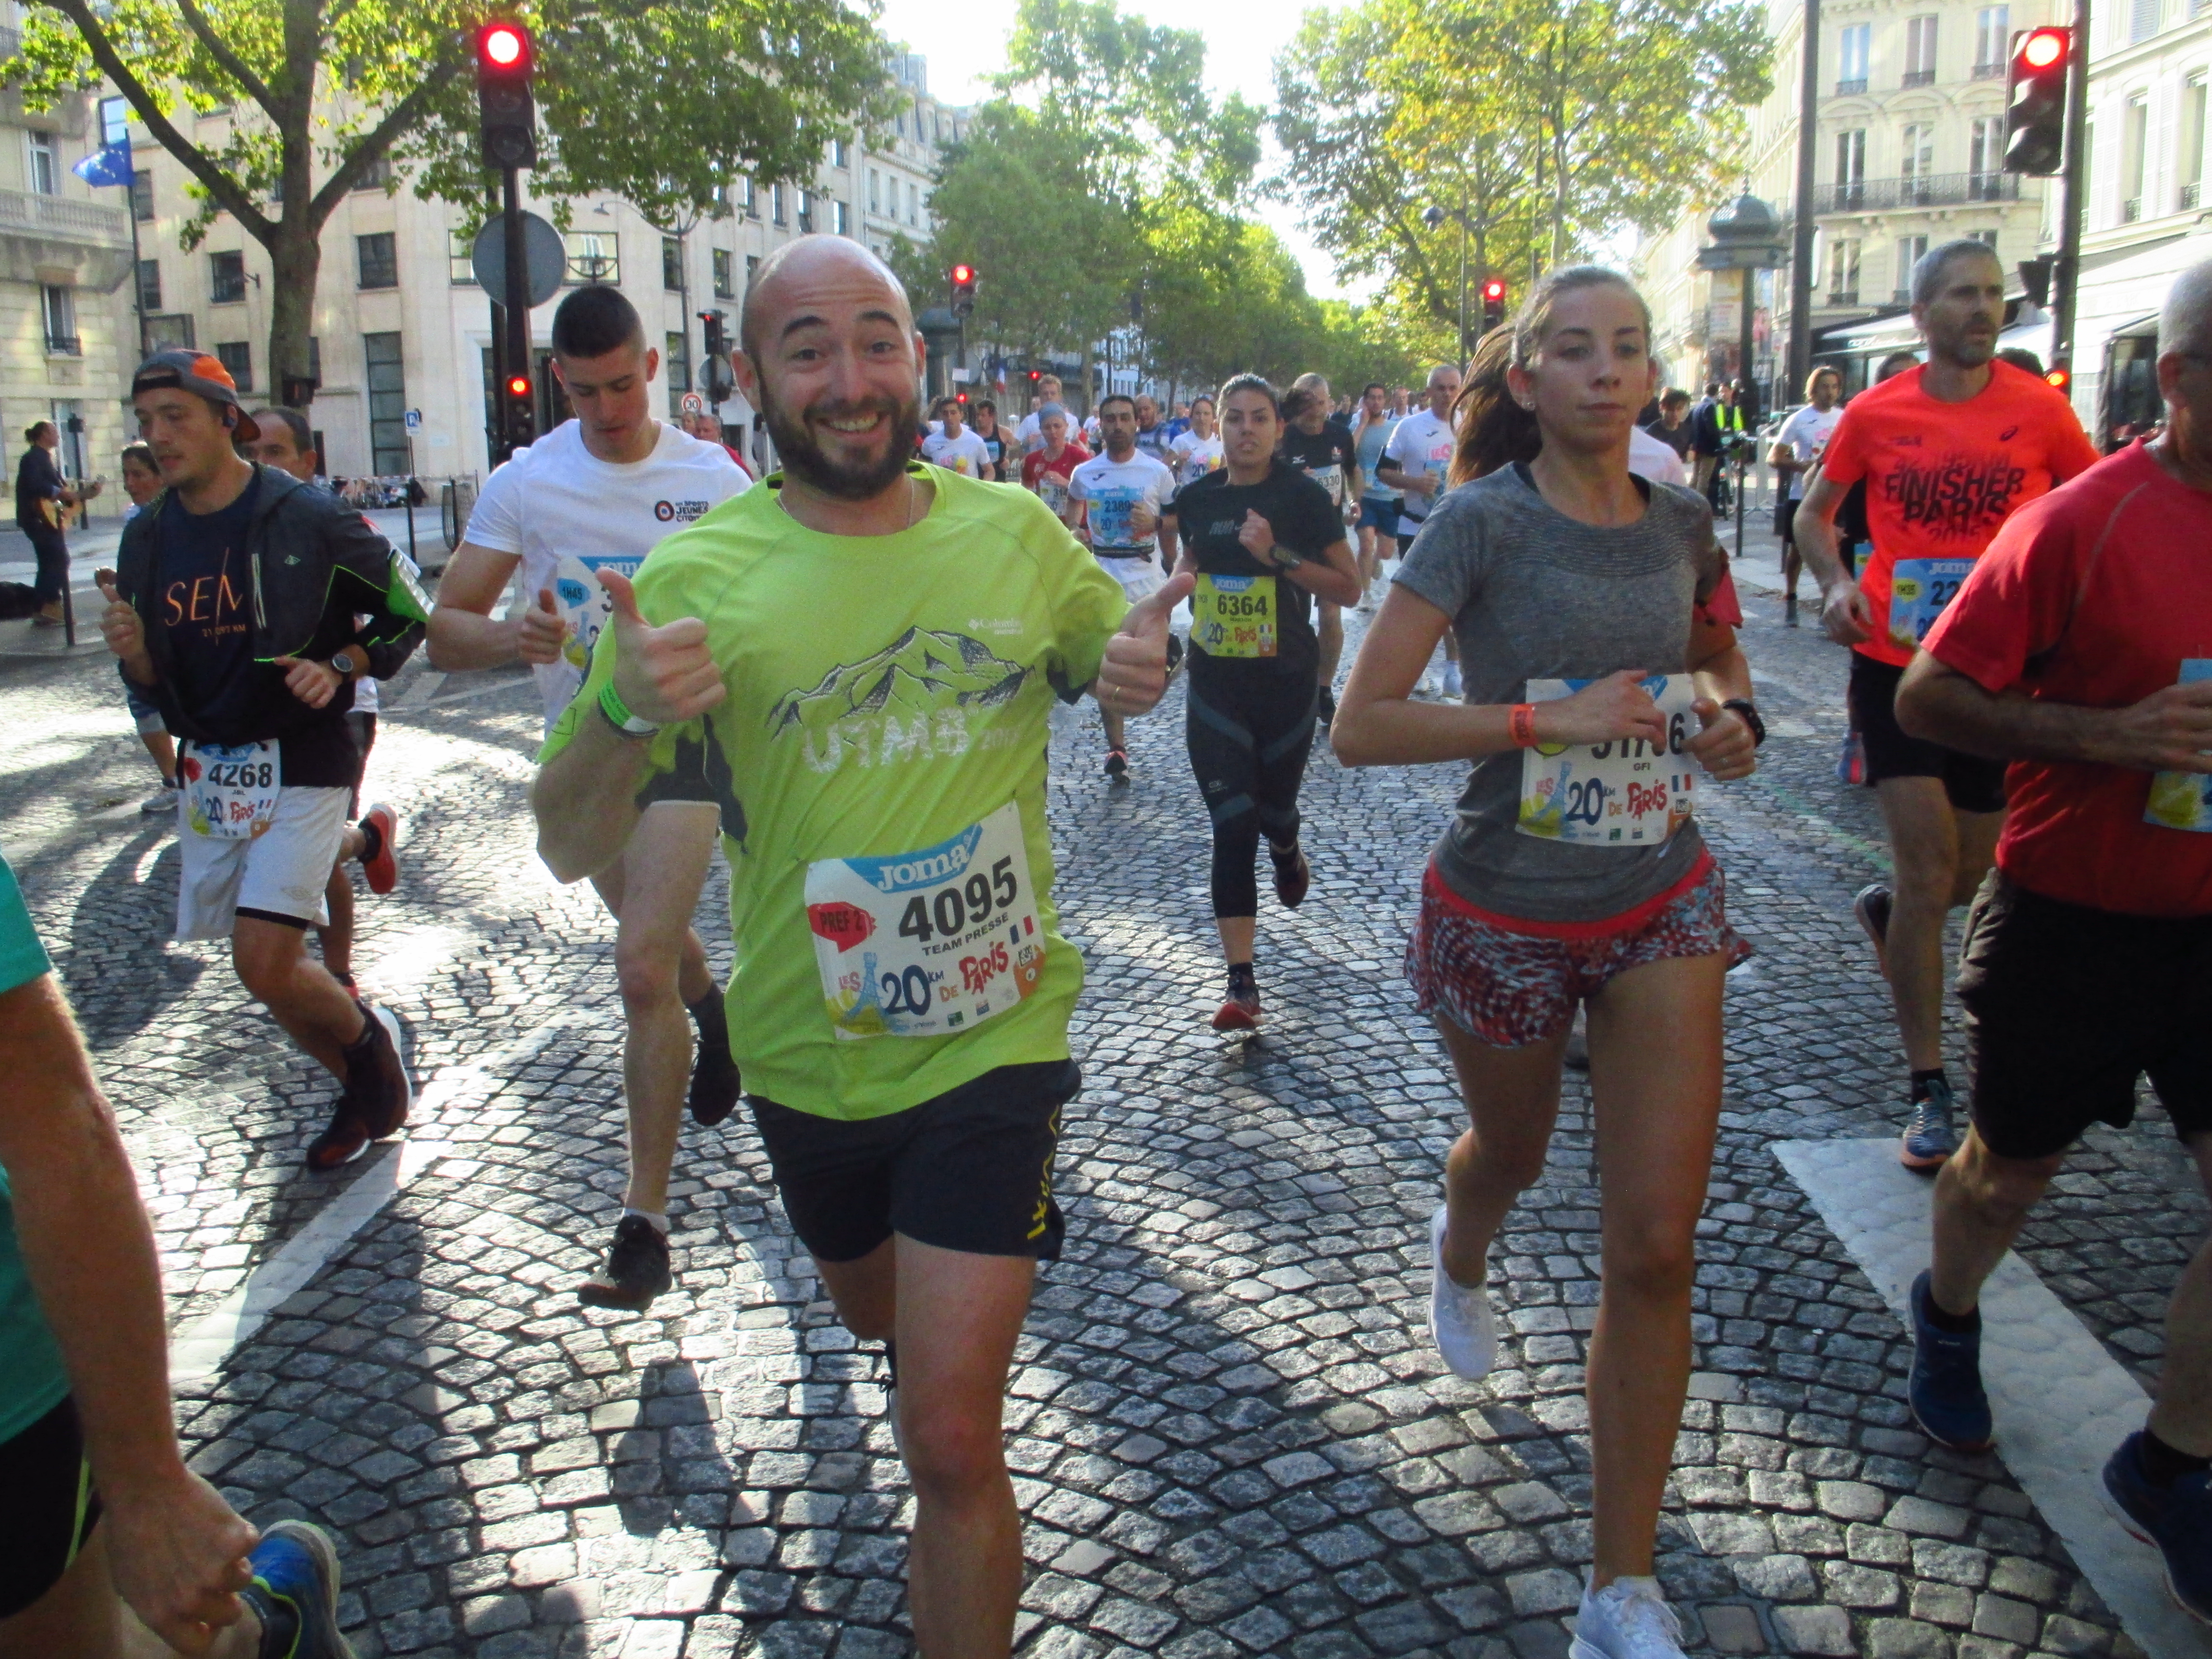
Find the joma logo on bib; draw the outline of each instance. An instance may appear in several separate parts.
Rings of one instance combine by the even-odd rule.
[[[886,860],[851,859],[846,862],[861,872],[882,892],[888,893],[941,883],[962,876],[970,863],[981,830],[972,827],[952,842],[923,856]]]

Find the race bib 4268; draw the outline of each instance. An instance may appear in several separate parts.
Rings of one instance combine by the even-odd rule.
[[[1011,801],[980,823],[936,845],[890,856],[821,860],[809,865],[804,893],[826,1008],[837,1037],[941,1036],[960,1033],[1019,1004],[1041,981],[1046,942],[1028,865],[1019,805]]]
[[[1628,847],[1662,844],[1692,816],[1695,764],[1686,746],[1695,732],[1694,685],[1691,675],[1654,676],[1642,683],[1668,720],[1664,745],[1640,738],[1577,745],[1542,745],[1524,750],[1517,831],[1524,835],[1575,844]],[[1530,679],[1526,695],[1530,702],[1541,702],[1571,696],[1591,682],[1577,679]]]

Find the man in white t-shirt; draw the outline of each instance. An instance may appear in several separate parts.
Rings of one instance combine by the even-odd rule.
[[[1450,416],[1462,385],[1459,368],[1443,363],[1431,370],[1426,384],[1426,405],[1403,418],[1388,441],[1376,475],[1382,483],[1402,493],[1398,546],[1407,549],[1447,484],[1447,477],[1456,438]],[[1455,634],[1448,629],[1443,640],[1446,659],[1443,690],[1446,697],[1459,697],[1462,687]],[[1425,673],[1423,690],[1434,689]]]
[[[653,544],[744,491],[750,482],[726,451],[651,417],[651,386],[659,365],[635,307],[611,286],[574,289],[555,313],[552,366],[578,416],[515,454],[489,477],[443,578],[429,632],[432,665],[447,672],[531,664],[549,731],[581,685],[591,648],[612,607],[595,575],[603,568],[633,576]],[[665,1195],[690,1073],[690,1111],[702,1124],[717,1123],[734,1108],[741,1085],[729,1048],[722,994],[710,975],[702,944],[690,927],[728,793],[727,763],[703,748],[654,790],[622,860],[593,881],[617,921],[617,962],[627,1020],[623,1067],[631,1150],[629,1188],[605,1269],[580,1290],[585,1304],[641,1310],[671,1283]],[[492,616],[519,567],[526,601],[518,615]],[[684,1018],[687,1006],[700,1036],[696,1067]]]
[[[1689,487],[1689,475],[1680,459],[1672,447],[1641,428],[1631,428],[1628,459],[1630,471],[1651,482]]]
[[[1023,418],[1015,431],[1025,455],[1046,447],[1040,424],[1042,411],[1048,405],[1060,404],[1062,399],[1062,382],[1056,374],[1044,374],[1034,386],[1035,399],[1031,411]]]
[[[1165,507],[1176,492],[1175,476],[1163,462],[1137,448],[1139,416],[1135,401],[1120,393],[1103,398],[1097,412],[1105,452],[1076,465],[1070,476],[1064,520],[1121,584],[1132,603],[1150,596],[1164,584],[1172,554],[1166,527]],[[1123,718],[1101,705],[1108,749],[1104,770],[1110,780],[1125,783],[1129,772]]]
[[[1782,562],[1785,626],[1797,626],[1796,586],[1802,561],[1793,535],[1796,511],[1803,496],[1807,476],[1820,457],[1842,418],[1840,374],[1833,367],[1824,367],[1814,369],[1806,385],[1807,404],[1794,413],[1779,431],[1769,460],[1780,477],[1787,480],[1787,489],[1778,495],[1775,527],[1783,545]]]
[[[992,477],[989,449],[980,436],[964,425],[965,407],[956,398],[950,398],[942,405],[942,422],[921,444],[922,459],[965,477],[987,479]]]

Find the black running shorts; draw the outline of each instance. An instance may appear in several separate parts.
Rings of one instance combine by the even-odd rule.
[[[2092,909],[2038,895],[1993,870],[1970,910],[1957,989],[1967,1015],[1974,1125],[1986,1145],[2003,1157],[2028,1159],[2054,1156],[2069,1146],[2096,1121],[2122,1127],[2133,1121],[2138,1079],[2146,1074],[2181,1138],[2212,1129],[2212,917],[2148,918]]]
[[[1080,1073],[1073,1060],[1006,1066],[914,1107],[873,1119],[850,1121],[798,1111],[757,1097],[749,1098],[787,1215],[800,1240],[818,1260],[842,1263],[866,1256],[895,1233],[939,1248],[982,1255],[1058,1259],[1064,1221],[1050,1188],[1062,1106],[1080,1090]]]
[[[1905,670],[1852,651],[1847,700],[1853,726],[1862,735],[1866,763],[1865,781],[1871,786],[1894,777],[1930,777],[1942,781],[1948,799],[1956,811],[1995,813],[2005,810],[2005,763],[1970,755],[1910,736],[1897,723],[1894,714],[1895,694]]]
[[[0,1620],[10,1618],[35,1604],[61,1579],[88,1540],[100,1513],[100,1503],[93,1490],[74,1401],[66,1397],[51,1412],[0,1446],[0,1494],[5,1494],[4,1521],[0,1521]]]

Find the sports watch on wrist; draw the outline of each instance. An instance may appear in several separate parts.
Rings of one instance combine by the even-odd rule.
[[[1304,557],[1293,550],[1278,543],[1272,546],[1269,551],[1269,558],[1279,568],[1286,571],[1296,568],[1306,562]]]
[[[1766,739],[1767,732],[1764,720],[1753,703],[1749,699],[1735,698],[1724,701],[1721,708],[1737,713],[1751,732],[1755,747],[1762,745]]]
[[[329,666],[342,677],[351,678],[362,665],[356,660],[349,649],[342,649],[329,659]]]

